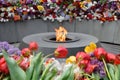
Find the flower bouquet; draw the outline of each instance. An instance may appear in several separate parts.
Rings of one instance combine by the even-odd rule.
[[[45,56],[40,52],[41,53],[36,53],[36,51],[38,48],[38,46],[36,42],[32,42],[29,44],[29,48],[25,48],[21,50],[21,54],[19,50],[20,49],[14,50],[13,51],[14,47],[13,46],[11,51],[8,51],[11,49],[11,45],[5,42],[1,42],[0,47],[1,51],[2,49],[2,54],[0,60],[0,80],[42,80],[114,80],[120,80],[120,75],[119,77],[120,71],[120,56],[110,53],[106,52],[105,49],[104,49],[100,47],[98,48],[95,43],[91,42],[90,45],[86,46],[84,50],[84,51],[76,53],[76,55],[71,56],[65,59],[64,59],[68,53],[68,51],[65,47],[61,46],[59,46],[56,50],[55,48],[54,54],[48,54],[50,55]],[[56,56],[54,58],[50,58],[51,55],[52,55]],[[60,63],[60,59],[64,61],[62,61]],[[7,45],[8,47],[5,46]],[[9,53],[12,52],[14,53]]]

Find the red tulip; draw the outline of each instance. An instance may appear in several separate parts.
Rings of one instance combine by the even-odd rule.
[[[1,58],[0,59],[0,65],[6,62],[4,57],[3,57]]]
[[[86,78],[81,78],[83,79],[79,79],[82,80],[89,80]]]
[[[68,52],[68,51],[65,47],[61,46],[59,46],[54,52],[55,57],[60,58],[65,58],[67,56]]]
[[[78,65],[80,66],[78,67],[85,68],[86,68],[88,63],[89,63],[89,60],[83,59],[85,60],[81,60]]]
[[[46,66],[54,61],[54,59],[52,58],[48,58],[45,62],[45,66]]]
[[[28,59],[26,58],[25,58],[20,62],[19,66],[24,70],[25,70],[29,67],[30,63]]]
[[[31,52],[29,48],[24,48],[24,50],[23,48],[21,52],[24,57],[29,57]]]
[[[107,53],[104,48],[98,48],[96,49],[95,49],[94,53],[95,57],[99,59],[104,58],[106,57]]]
[[[0,72],[5,73],[3,74],[8,74],[9,72],[6,62],[5,62],[1,64],[0,65]]]
[[[31,50],[35,51],[38,50],[38,44],[35,42],[30,42],[29,46],[30,50]]]
[[[20,60],[20,56],[16,55],[12,55],[12,58],[17,61]]]
[[[91,74],[94,70],[96,66],[97,68],[97,65],[93,65],[89,63],[87,66],[87,68],[85,70],[86,73]]]
[[[90,56],[84,52],[78,52],[76,55],[76,59],[78,63],[80,60],[86,59],[89,60],[90,58]]]
[[[116,55],[111,53],[107,53],[107,56],[106,57],[108,62],[113,63],[114,63],[115,59],[116,59]]]
[[[116,55],[116,57],[114,63],[116,65],[120,64],[120,54]]]

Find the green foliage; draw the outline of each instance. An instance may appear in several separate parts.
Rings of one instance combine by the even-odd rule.
[[[108,66],[109,72],[112,79],[113,80],[120,80],[120,75],[119,77],[120,73],[120,65],[107,64]]]
[[[70,78],[71,72],[73,69],[72,68],[73,66],[72,65],[70,66],[64,71],[63,72],[60,77],[59,80],[68,80],[69,76]]]
[[[9,71],[10,71],[10,74],[11,80],[16,80],[17,77],[17,80],[26,80],[26,74],[18,65],[14,59],[10,58],[8,54],[7,55],[7,51],[6,53],[4,50],[2,51],[5,59],[7,63]]]

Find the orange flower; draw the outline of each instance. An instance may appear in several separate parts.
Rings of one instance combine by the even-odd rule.
[[[21,19],[19,15],[14,15],[14,21],[19,21]]]
[[[25,4],[26,2],[26,0],[20,0],[20,4]]]

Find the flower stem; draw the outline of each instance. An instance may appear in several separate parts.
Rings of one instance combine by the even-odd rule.
[[[2,80],[4,74],[2,73],[0,76],[0,80]]]
[[[107,73],[109,80],[113,80],[112,79],[109,72],[105,61],[103,57],[102,60],[104,64],[105,69]]]
[[[91,79],[95,79],[90,75],[85,73],[85,74],[82,75],[87,76]]]
[[[47,54],[49,55],[44,56],[45,58],[55,55],[53,53],[51,54]]]

